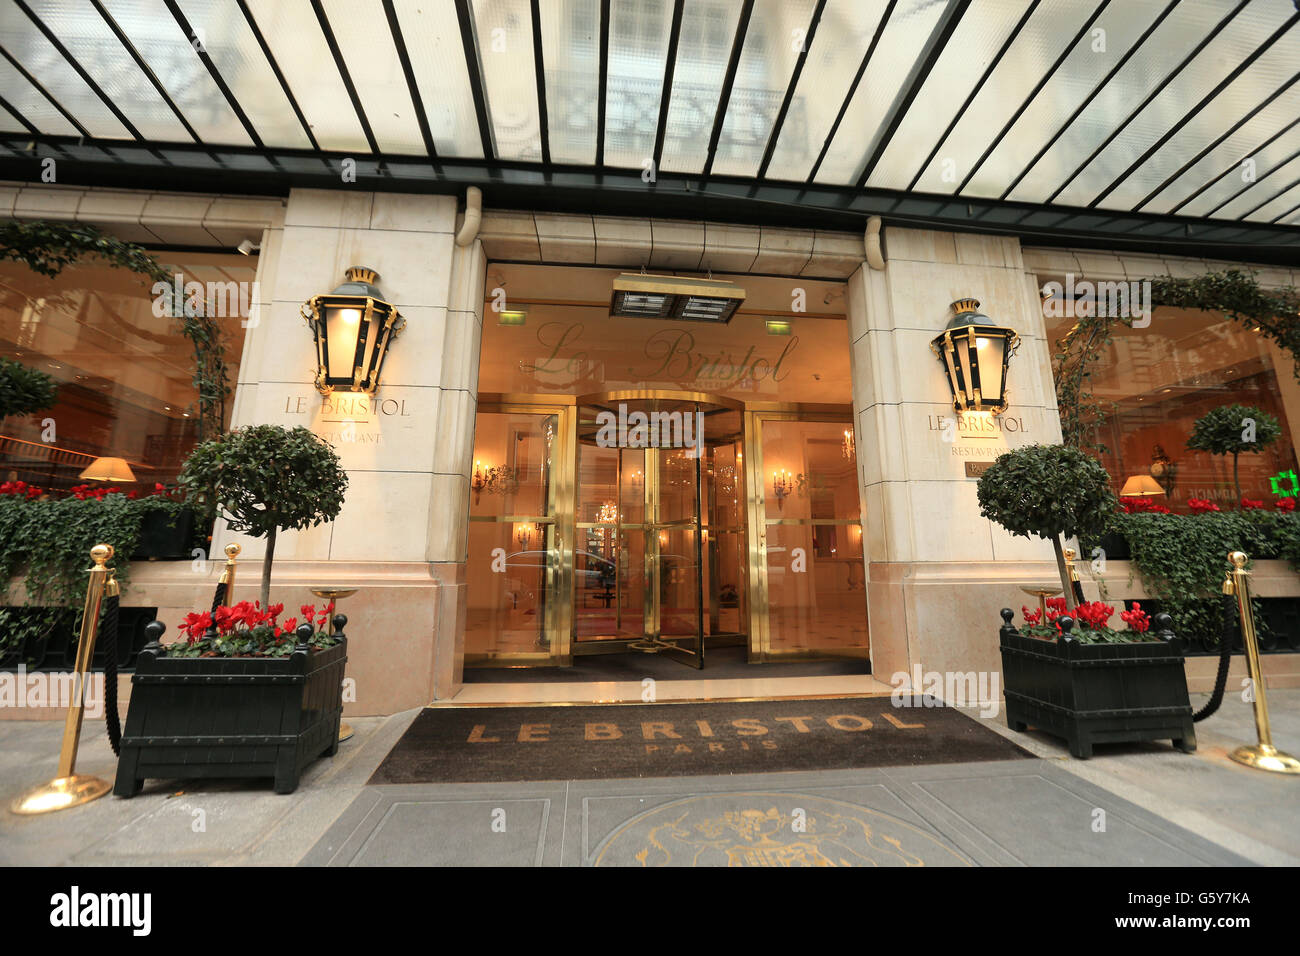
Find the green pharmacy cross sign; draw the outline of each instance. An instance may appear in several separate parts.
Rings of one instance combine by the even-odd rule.
[[[1273,494],[1285,497],[1292,497],[1300,495],[1300,478],[1294,470],[1287,470],[1269,478]],[[1284,486],[1289,480],[1289,488]]]

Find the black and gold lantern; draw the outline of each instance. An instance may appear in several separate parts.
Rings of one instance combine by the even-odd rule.
[[[372,269],[354,266],[347,270],[347,281],[328,294],[315,296],[302,306],[302,314],[314,332],[317,354],[316,388],[326,396],[335,390],[373,394],[379,385],[382,367],[390,345],[406,324],[394,306],[385,300],[375,283],[378,277]]]
[[[943,331],[931,341],[931,347],[943,366],[952,392],[954,408],[959,412],[973,411],[1000,414],[1007,409],[1006,391],[1008,363],[1021,341],[1014,330],[996,325],[991,319],[978,311],[980,302],[972,298],[964,298],[951,304],[953,316]]]

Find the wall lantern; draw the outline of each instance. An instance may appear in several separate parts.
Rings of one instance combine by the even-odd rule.
[[[373,394],[378,387],[382,366],[391,342],[407,324],[393,305],[384,300],[375,282],[379,276],[371,269],[354,266],[347,269],[347,281],[328,294],[316,296],[303,305],[301,311],[312,330],[316,341],[317,363],[316,387],[324,396],[338,390]]]
[[[971,411],[1002,413],[1008,406],[1005,395],[1008,362],[1021,342],[1015,330],[996,325],[986,316],[978,312],[980,301],[967,297],[951,304],[953,316],[943,331],[931,343],[932,350],[938,357],[945,370],[953,396],[954,407],[958,412]]]

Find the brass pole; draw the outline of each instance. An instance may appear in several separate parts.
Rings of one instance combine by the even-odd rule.
[[[1230,573],[1232,592],[1236,596],[1249,675],[1254,689],[1254,714],[1259,744],[1238,746],[1229,756],[1235,761],[1254,768],[1288,774],[1300,774],[1300,761],[1273,746],[1267,707],[1265,683],[1261,670],[1256,633],[1251,605],[1248,579],[1250,572],[1244,569],[1248,559],[1245,553],[1236,550],[1227,556],[1234,569]]]
[[[89,551],[95,565],[90,569],[72,684],[73,697],[68,708],[58,768],[58,777],[23,794],[11,804],[13,813],[25,815],[41,814],[87,803],[105,795],[112,788],[109,782],[95,776],[75,774],[75,765],[85,706],[85,690],[98,629],[101,606],[110,572],[104,565],[113,557],[114,549],[107,544],[98,544]]]
[[[224,550],[227,560],[219,582],[226,585],[225,592],[225,602],[227,606],[234,606],[232,595],[236,574],[236,560],[242,549],[239,544],[232,543],[225,546]]]

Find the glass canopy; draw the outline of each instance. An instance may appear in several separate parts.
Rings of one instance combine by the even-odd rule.
[[[115,162],[174,163],[172,148],[198,150],[183,165],[199,165],[216,150],[243,151],[289,173],[312,154],[521,170],[549,174],[628,171],[752,185],[828,189],[850,198],[866,192],[1289,226],[1299,225],[1300,12],[1290,0],[566,0],[0,0],[0,147],[15,155],[21,142],[104,147]],[[213,168],[239,168],[223,151]]]

